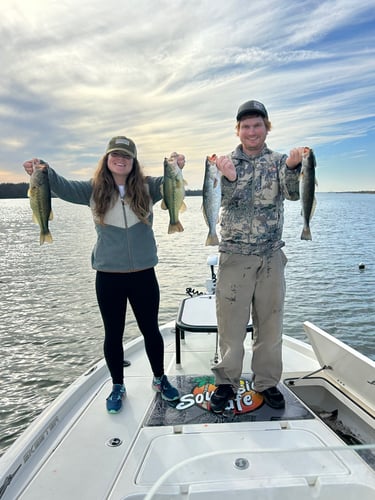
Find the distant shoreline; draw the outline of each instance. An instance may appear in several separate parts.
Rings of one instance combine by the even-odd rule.
[[[29,183],[0,183],[0,199],[28,198],[27,194],[29,186]],[[319,193],[326,193],[341,194],[345,193],[358,194],[375,194],[375,190],[361,190],[359,191],[319,191]],[[202,196],[203,193],[201,189],[195,190],[186,190],[185,193],[186,196]]]

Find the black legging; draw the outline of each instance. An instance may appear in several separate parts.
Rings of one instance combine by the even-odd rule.
[[[96,294],[105,329],[104,350],[104,355],[114,384],[123,384],[123,362],[124,358],[123,341],[127,304],[128,299],[131,306],[139,328],[144,338],[145,348],[154,376],[161,377],[164,373],[164,342],[158,326],[158,316],[160,296],[159,288],[154,269],[154,267],[146,270],[132,273],[110,273],[97,271],[96,278]]]

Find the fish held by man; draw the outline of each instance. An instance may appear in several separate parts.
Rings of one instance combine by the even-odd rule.
[[[221,202],[221,175],[216,165],[216,154],[206,157],[204,181],[203,186],[203,202],[202,206],[204,218],[209,229],[209,230],[205,245],[208,246],[215,246],[219,244],[219,241],[216,230],[216,226],[218,222],[219,213]]]
[[[169,220],[168,234],[185,231],[179,219],[179,213],[186,210],[186,206],[184,202],[185,192],[185,182],[183,178],[182,171],[177,164],[176,157],[164,158],[164,181],[161,190],[163,198],[161,205],[161,208],[169,211],[170,222]]]
[[[300,197],[302,205],[303,227],[301,235],[301,240],[312,240],[311,230],[310,229],[310,222],[316,207],[315,191],[315,187],[317,183],[315,175],[316,159],[313,150],[305,146],[300,179]]]
[[[34,166],[34,170],[31,176],[28,192],[28,196],[30,200],[30,206],[32,210],[32,220],[40,226],[40,246],[46,242],[51,244],[53,240],[49,228],[49,221],[53,219],[53,214],[51,204],[51,192],[48,177],[48,173],[47,168],[42,165]]]

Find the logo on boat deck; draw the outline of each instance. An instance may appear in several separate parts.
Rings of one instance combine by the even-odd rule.
[[[210,411],[210,400],[212,395],[216,388],[214,384],[214,376],[204,376],[202,377],[197,377],[192,379],[193,386],[191,393],[182,395],[179,402],[176,407],[177,410],[185,410],[195,405],[200,407],[205,410]],[[251,389],[250,381],[246,379],[240,379],[240,386],[235,397],[227,403],[226,411],[231,411],[235,414],[242,414],[254,411],[263,404],[263,396]]]

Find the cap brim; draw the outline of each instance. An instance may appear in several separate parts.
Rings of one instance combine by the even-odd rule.
[[[238,114],[236,119],[238,121],[246,115],[259,115],[263,117],[263,118],[267,118],[267,115],[258,109],[252,109],[250,110],[242,111],[242,112]]]
[[[116,151],[127,154],[133,158],[137,157],[131,152],[122,148],[111,148],[106,151],[106,154],[108,154],[112,152]]]

